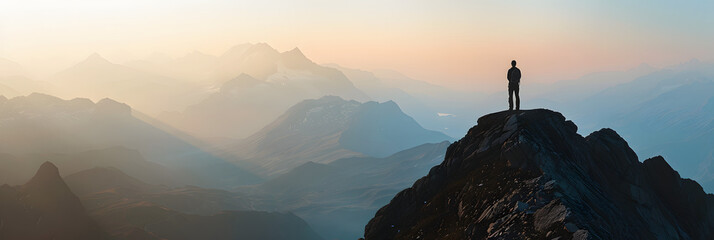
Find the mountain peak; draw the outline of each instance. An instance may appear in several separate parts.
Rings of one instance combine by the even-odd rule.
[[[72,194],[60,175],[58,168],[52,163],[46,160],[39,168],[35,174],[23,187],[29,194],[34,194],[36,195],[41,194],[45,196],[57,197],[58,199],[67,200],[64,198],[71,198],[67,196],[72,195]]]
[[[251,53],[251,54],[255,53],[268,54],[278,54],[279,52],[267,43],[261,43],[263,42],[255,44],[254,44],[249,47],[246,52],[247,53]]]
[[[298,47],[296,47],[288,51],[284,52],[284,54],[305,57],[305,56],[302,52]]]
[[[25,97],[23,98],[29,99],[32,101],[38,102],[51,103],[63,101],[61,98],[46,94],[43,93],[33,92],[32,93]]]
[[[0,186],[0,205],[4,206],[0,211],[2,216],[3,234],[3,239],[109,239],[87,214],[78,197],[74,195],[61,178],[57,167],[50,162],[44,162],[29,182],[13,189],[7,185]],[[12,191],[12,195],[7,195],[8,191]]]
[[[245,73],[241,73],[240,75],[228,81],[221,85],[220,90],[220,92],[227,92],[238,89],[245,89],[253,87],[258,85],[264,82],[255,78],[255,77]]]
[[[118,102],[112,99],[108,98],[104,98],[102,99],[96,103],[96,111],[102,113],[106,113],[120,115],[128,116],[130,115],[132,110],[130,106],[124,103]]]
[[[280,55],[282,55],[283,63],[288,67],[301,69],[310,67],[316,65],[316,64],[305,56],[299,48],[295,47],[295,48],[289,51],[284,52]]]
[[[84,60],[84,62],[89,63],[111,63],[99,54],[97,53],[93,53]]]
[[[577,126],[559,113],[544,109],[496,112],[479,118],[478,124],[469,130],[465,137],[449,146],[443,162],[431,169],[428,175],[415,182],[413,186],[401,192],[376,214],[366,227],[366,240],[385,239],[432,239],[447,235],[455,239],[484,239],[488,238],[521,239],[610,239],[614,238],[637,239],[680,239],[682,235],[692,239],[703,239],[714,234],[714,195],[707,195],[696,182],[682,178],[659,156],[640,164],[635,153],[615,131],[607,128],[594,132],[586,137],[577,134]]]
[[[60,176],[58,168],[52,163],[49,161],[45,161],[39,168],[35,175],[35,177],[48,178],[59,178]]]

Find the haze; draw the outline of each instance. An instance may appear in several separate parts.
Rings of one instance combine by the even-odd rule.
[[[714,204],[714,187],[714,144],[714,3],[701,1],[578,1],[279,1],[115,0],[15,1],[0,2],[0,205],[1,239],[38,239],[45,235],[58,239],[262,239],[266,240],[379,239],[394,233],[410,234],[398,218],[426,224],[422,232],[445,233],[440,226],[455,226],[448,237],[462,239],[459,234],[484,234],[503,238],[501,230],[536,238],[578,239],[592,232],[594,237],[642,232],[670,238],[711,235]],[[507,111],[506,72],[514,58],[523,74],[520,87],[521,111]],[[637,227],[607,225],[624,219]],[[435,239],[416,233],[407,239]],[[401,215],[426,211],[424,218]],[[445,224],[459,218],[459,224]]]
[[[0,56],[18,62],[39,75],[49,75],[78,62],[96,51],[117,64],[157,54],[180,56],[196,50],[215,55],[222,53],[238,42],[266,42],[281,52],[297,47],[319,64],[334,63],[358,69],[394,69],[414,78],[454,88],[487,91],[503,87],[503,73],[511,59],[518,59],[525,73],[524,82],[550,82],[575,78],[591,72],[629,69],[644,63],[659,67],[685,62],[691,59],[710,60],[714,50],[714,31],[709,30],[714,22],[713,3],[709,1],[584,2],[562,1],[329,1],[314,0],[306,1],[200,1],[184,0],[167,2],[151,1],[52,1],[32,0],[28,1],[3,1],[0,5]]]

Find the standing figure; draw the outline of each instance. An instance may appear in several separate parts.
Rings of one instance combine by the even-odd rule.
[[[509,105],[509,111],[513,109],[513,96],[515,93],[516,103],[516,110],[520,109],[519,87],[521,76],[521,72],[516,66],[516,61],[513,59],[511,63],[512,67],[508,70],[507,77],[509,83],[508,85],[509,99],[508,97]]]

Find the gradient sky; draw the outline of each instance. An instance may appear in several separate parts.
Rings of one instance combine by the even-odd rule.
[[[19,62],[26,66],[55,71],[77,62],[96,51],[113,61],[119,62],[146,57],[157,51],[176,57],[195,50],[217,55],[236,44],[248,42],[266,42],[282,52],[298,46],[309,58],[319,63],[336,63],[344,66],[363,69],[394,69],[415,78],[456,88],[486,90],[502,87],[510,59],[517,59],[524,73],[523,82],[549,82],[574,78],[596,71],[629,69],[643,63],[659,66],[671,65],[697,58],[708,61],[714,56],[714,1],[480,1],[434,1],[426,0],[394,1],[374,0],[346,1],[308,0],[304,1],[276,0],[247,1],[195,0],[158,1],[152,0],[69,0],[65,1],[35,0],[5,0],[0,3],[0,56]]]

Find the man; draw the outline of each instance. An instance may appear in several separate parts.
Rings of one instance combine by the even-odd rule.
[[[519,83],[520,85],[521,71],[516,67],[516,61],[513,59],[511,63],[512,67],[508,70],[507,77],[509,82],[508,86],[509,98],[508,97],[509,105],[509,111],[513,109],[513,96],[515,92],[516,99],[516,110],[520,110]]]

